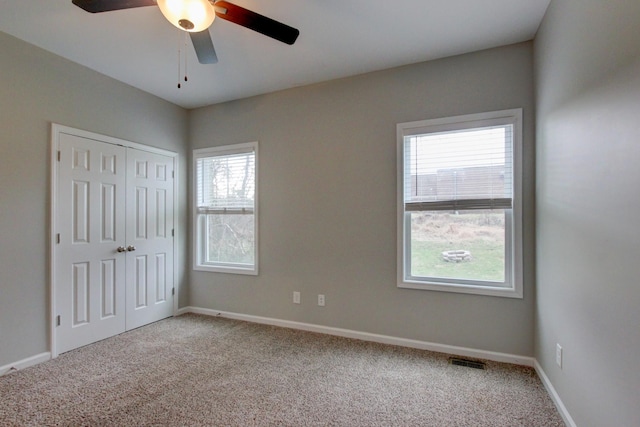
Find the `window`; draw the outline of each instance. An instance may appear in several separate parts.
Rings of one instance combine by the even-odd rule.
[[[398,287],[514,297],[522,297],[521,238],[521,163],[520,156],[522,111],[512,110],[398,124]]]
[[[194,269],[198,270],[257,275],[258,271],[257,238],[257,157],[258,147],[257,142],[194,150]]]

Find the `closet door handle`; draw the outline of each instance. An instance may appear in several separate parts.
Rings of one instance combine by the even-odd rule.
[[[120,246],[117,248],[117,252],[124,252],[128,249],[124,248],[126,247]]]
[[[130,245],[125,249],[130,252],[132,251],[135,251],[136,250],[135,246],[131,245]]]

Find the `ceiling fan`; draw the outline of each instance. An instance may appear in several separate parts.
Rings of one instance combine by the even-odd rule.
[[[88,12],[96,13],[149,6],[158,6],[166,19],[178,28],[189,33],[200,64],[213,64],[219,62],[208,29],[216,17],[226,20],[250,29],[277,40],[290,45],[294,44],[299,34],[299,30],[252,11],[222,0],[72,0],[73,4]]]

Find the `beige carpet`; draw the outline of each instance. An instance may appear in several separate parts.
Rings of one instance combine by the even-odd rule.
[[[162,321],[62,355],[54,360],[0,377],[0,426],[563,426],[563,422],[535,372],[528,368],[488,362],[486,371],[450,365],[446,355],[206,316],[186,315]]]

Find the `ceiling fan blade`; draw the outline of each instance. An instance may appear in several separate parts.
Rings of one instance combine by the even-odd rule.
[[[72,0],[72,3],[88,12],[95,13],[112,11],[117,10],[157,5],[156,0]]]
[[[294,44],[299,34],[299,30],[249,10],[225,1],[216,1],[214,5],[218,17],[245,27],[282,42],[290,45]]]
[[[218,62],[218,60],[212,41],[210,34],[208,29],[200,32],[189,32],[190,37],[198,58],[199,62],[202,64],[214,64]]]

